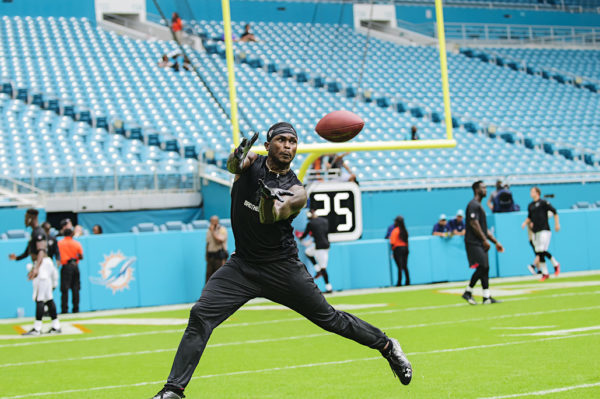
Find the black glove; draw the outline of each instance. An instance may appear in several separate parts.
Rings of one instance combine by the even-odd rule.
[[[249,142],[247,138],[243,138],[243,139],[238,147],[234,151],[234,155],[238,162],[240,169],[243,167],[243,163],[248,153],[255,142],[257,141],[259,134],[257,131],[251,138]]]
[[[295,195],[291,191],[283,189],[277,188],[270,188],[266,186],[263,180],[259,179],[258,181],[262,197],[266,199],[276,199],[279,201],[283,202],[284,200],[282,196],[291,196]]]

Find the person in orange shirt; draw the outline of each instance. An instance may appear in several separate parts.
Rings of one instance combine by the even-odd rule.
[[[405,285],[410,285],[410,278],[407,266],[407,260],[409,252],[408,245],[408,232],[405,226],[404,219],[402,216],[397,216],[394,222],[394,228],[392,231],[389,239],[392,246],[393,254],[394,259],[398,268],[398,278],[397,287],[402,285],[402,273],[404,270],[405,276]]]
[[[171,25],[171,29],[173,32],[178,42],[180,42],[182,37],[180,36],[182,35],[183,23],[181,19],[178,14],[178,13],[174,12],[172,15]]]
[[[67,228],[64,231],[64,238],[58,243],[61,265],[61,313],[68,313],[68,302],[69,290],[72,290],[72,295],[73,313],[79,313],[79,307],[80,273],[78,267],[79,261],[83,259],[83,252],[81,244],[73,239],[74,230]]]

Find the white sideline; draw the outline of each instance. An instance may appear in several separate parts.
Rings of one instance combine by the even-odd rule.
[[[600,386],[600,382],[596,382],[598,383],[584,384],[564,387],[546,390],[531,392],[498,396],[489,397],[481,398],[479,399],[500,399],[513,398],[527,396],[542,396],[555,393],[568,391],[572,390],[588,388]]]
[[[345,364],[355,362],[376,360],[381,359],[381,356],[373,357],[325,362],[286,366],[254,370],[245,370],[233,372],[199,376],[191,378],[193,379],[203,379],[237,375],[252,374],[303,368]],[[596,333],[582,334],[570,336],[553,337],[502,343],[467,347],[453,348],[421,352],[408,353],[406,354],[412,356],[445,353],[498,347],[539,342],[583,337],[588,336],[600,335],[600,331]],[[125,388],[132,387],[159,384],[163,384],[165,380],[157,381],[142,382],[129,384],[84,388],[50,392],[46,392],[30,393],[23,395],[10,396],[0,397],[0,399],[12,399],[56,395],[60,395],[70,393],[95,391],[100,390]],[[495,397],[494,399],[504,398],[513,396]]]
[[[95,311],[61,315],[61,320],[79,319],[85,317],[93,317],[112,316],[132,314],[139,314],[179,310],[189,310],[194,303],[155,306],[153,307],[133,308]],[[348,290],[331,294],[327,297],[338,297],[353,296],[371,294],[380,294],[400,292],[459,287],[464,287],[468,281],[439,283],[398,287],[375,288]],[[532,281],[538,277],[529,275],[527,276],[495,278],[489,280],[493,285],[512,282]],[[575,277],[595,275],[600,275],[600,270],[593,270],[591,271],[567,272],[562,273],[560,278],[567,277]],[[33,321],[33,317],[22,318],[0,319],[0,324],[23,324],[29,321]],[[255,298],[242,307],[240,310],[245,310],[245,308],[252,305],[272,302],[263,298]]]
[[[547,314],[597,309],[600,308],[600,305],[597,306],[582,308],[561,309],[546,311],[541,311],[493,316],[489,317],[475,318],[456,320],[451,320],[436,322],[409,325],[389,326],[382,327],[383,330],[390,330],[426,327],[471,322],[503,319],[515,317],[520,317]],[[25,362],[0,364],[0,368],[11,367],[17,367],[48,363],[54,363],[66,361],[91,360],[96,359],[149,354],[176,351],[177,347],[151,350],[131,352],[122,352],[110,354],[96,355],[92,355],[74,358],[54,359],[49,359]],[[242,341],[238,341],[212,344],[208,344],[206,348],[226,347],[230,346],[265,343],[327,336],[333,334],[326,332],[320,333],[297,336]]]
[[[170,329],[140,332],[75,338],[39,340],[41,338],[48,338],[42,336],[29,339],[25,342],[12,343],[8,344],[0,344],[0,348],[11,347],[28,346],[40,344],[73,342],[99,340],[117,338],[124,338],[148,335],[175,333],[181,333],[184,329]],[[383,310],[359,312],[353,313],[356,315],[364,315],[424,310],[439,309],[453,307],[464,307],[471,306],[461,302],[460,303],[443,305]],[[307,319],[301,317],[293,318],[270,320],[254,322],[230,323],[225,323],[218,327],[219,329],[271,324],[294,321],[302,321]],[[514,301],[540,299],[552,297],[571,296],[590,295],[600,293],[600,291],[594,291],[590,292],[554,294],[534,297],[509,298],[505,301]],[[589,310],[599,308],[593,305],[593,307],[577,308],[573,308],[565,310],[560,309],[547,311],[541,311],[529,313],[494,316],[495,319],[510,317],[517,317],[524,315],[545,314],[565,311],[580,310]],[[439,325],[436,323],[416,325],[419,326]],[[478,319],[467,319],[466,321],[478,321]],[[86,322],[82,319],[79,323],[83,324]],[[443,324],[447,324],[451,322],[437,322]],[[451,323],[458,322],[454,319]],[[481,320],[487,320],[487,318],[482,318]],[[51,337],[56,338],[57,336]]]

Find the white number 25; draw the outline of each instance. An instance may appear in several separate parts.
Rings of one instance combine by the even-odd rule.
[[[352,230],[353,225],[352,214],[351,210],[341,205],[341,201],[346,200],[351,196],[348,192],[337,192],[333,199],[335,214],[345,217],[345,222],[337,226],[337,231],[343,232]],[[331,210],[330,196],[324,193],[314,194],[314,200],[316,201],[323,202],[323,208],[316,211],[318,216],[328,216]]]

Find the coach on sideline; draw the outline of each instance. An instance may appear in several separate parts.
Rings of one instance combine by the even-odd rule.
[[[61,266],[61,282],[60,286],[61,292],[61,313],[68,313],[68,299],[69,289],[72,290],[72,302],[73,306],[72,313],[79,313],[79,301],[80,279],[80,274],[78,266],[79,261],[83,259],[83,250],[81,244],[77,241],[73,239],[74,231],[68,227],[63,230],[64,238],[58,242]]]

